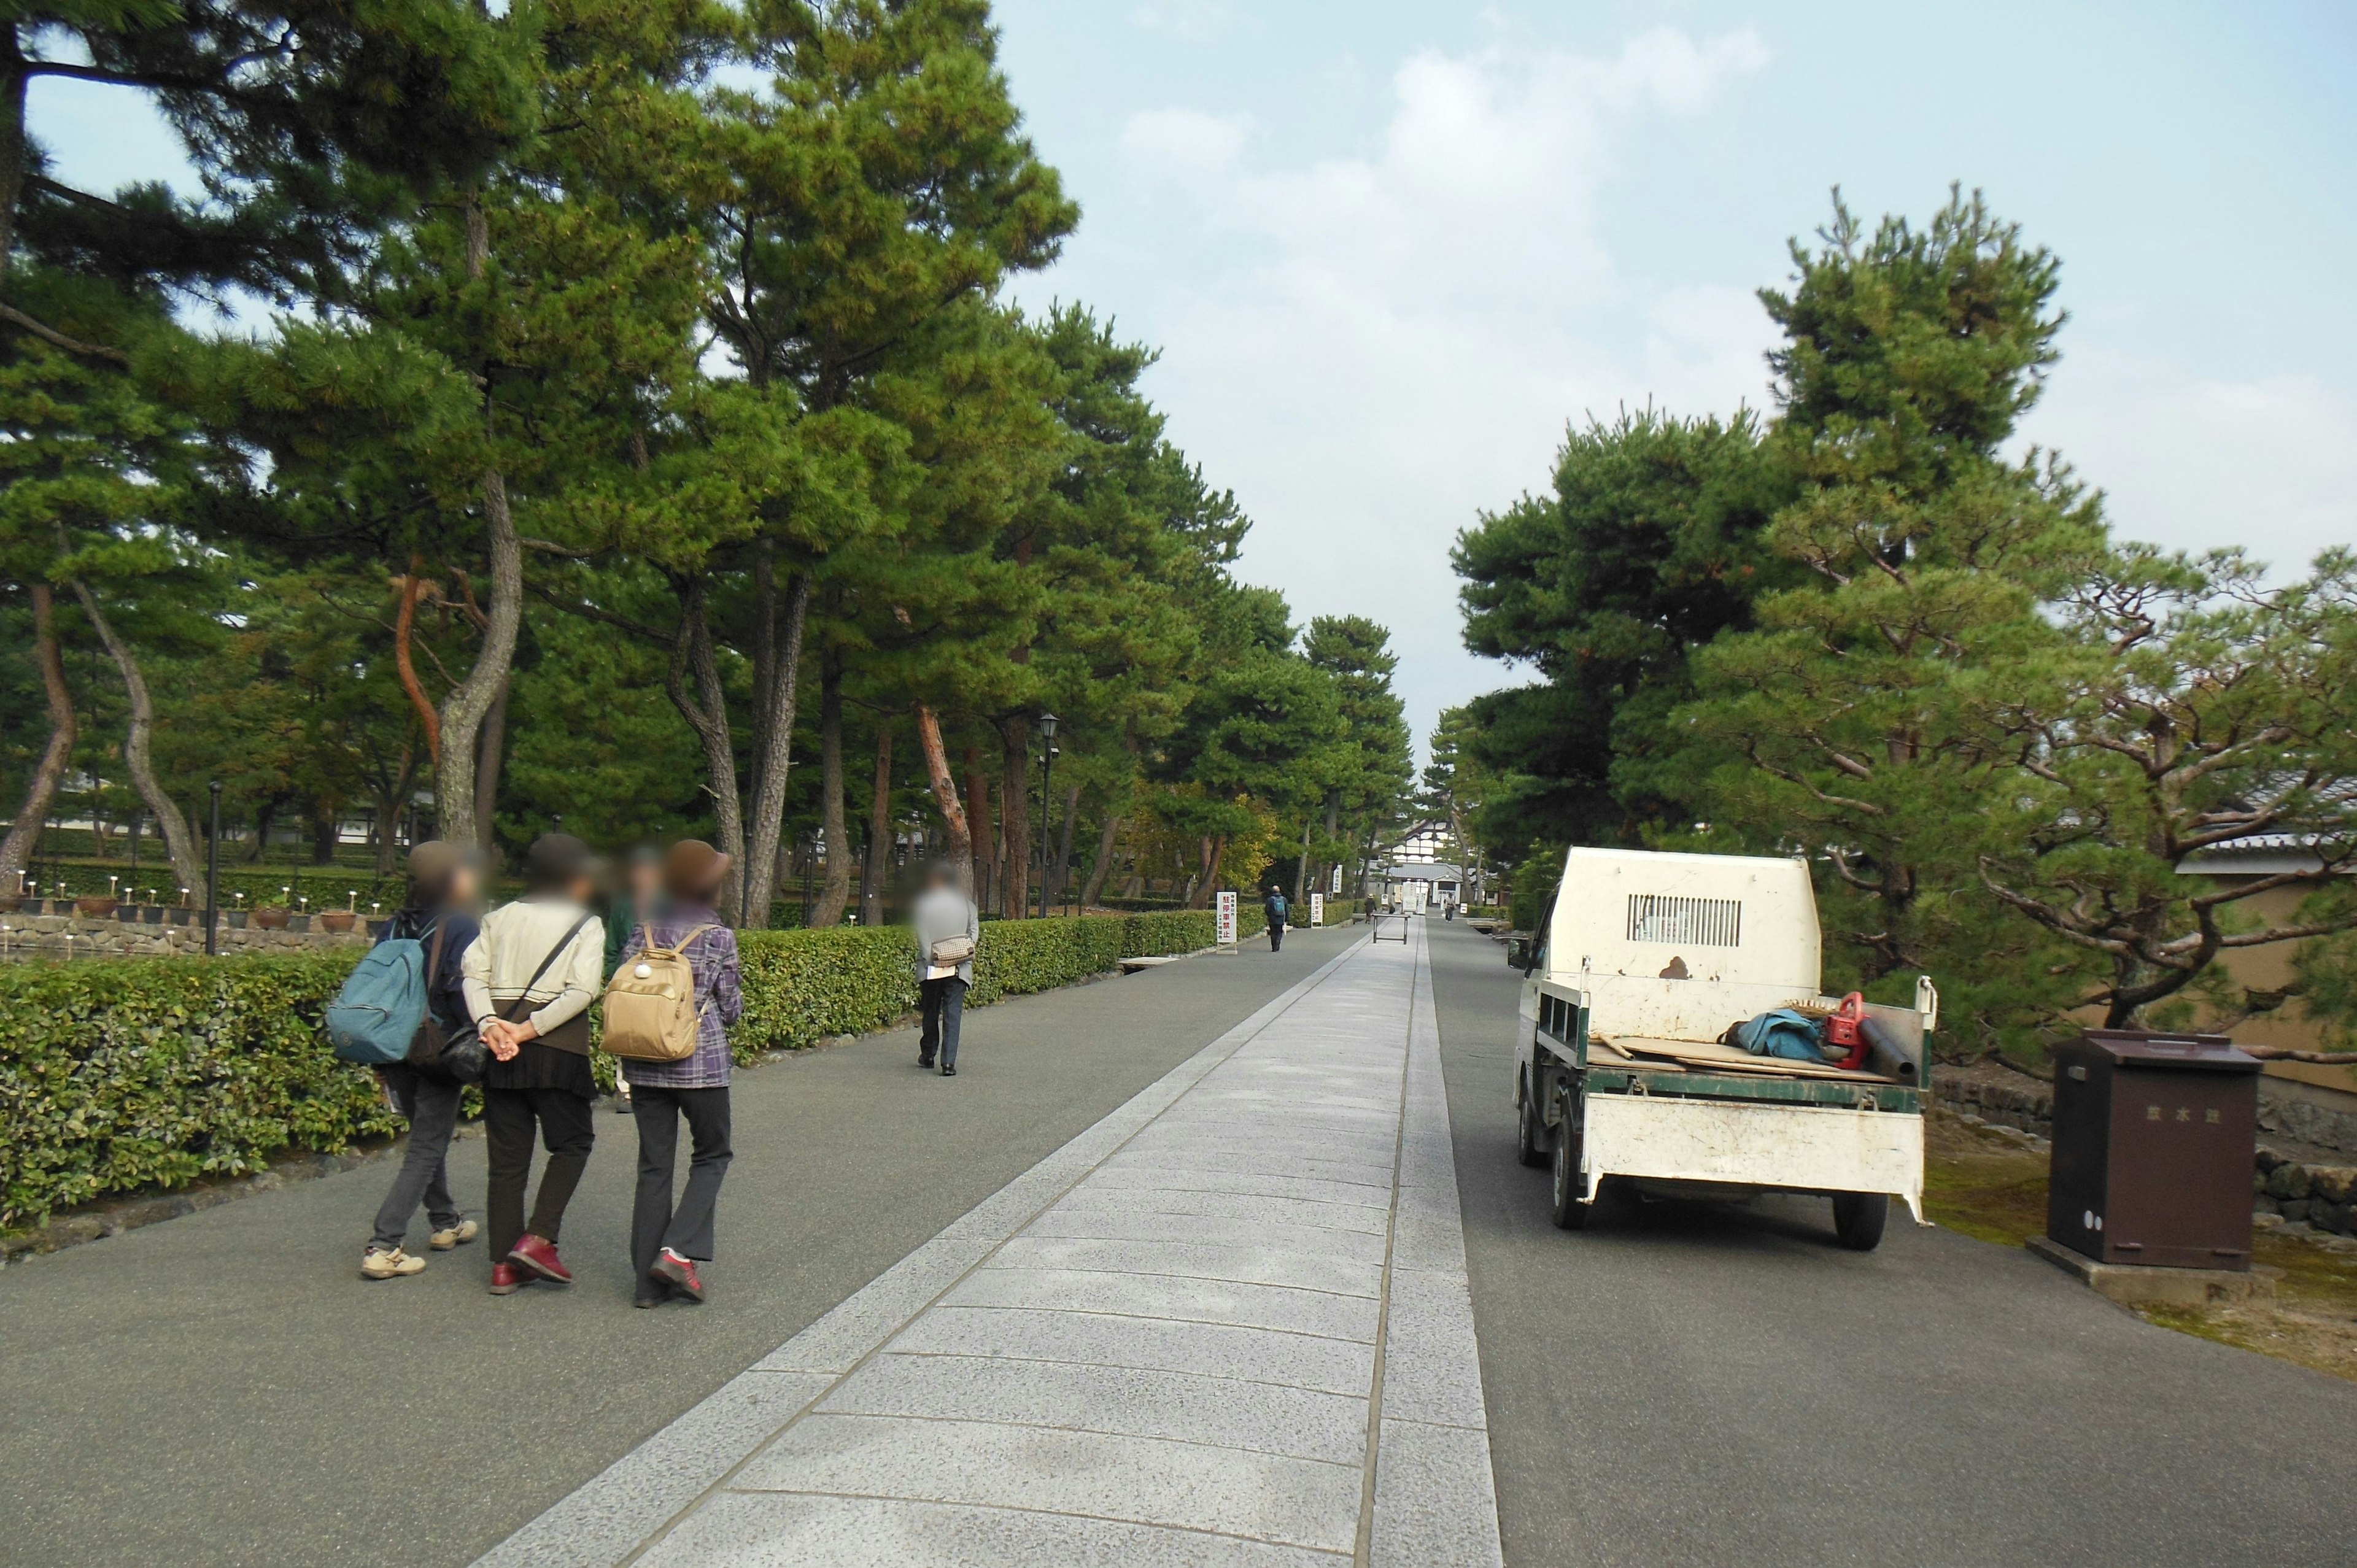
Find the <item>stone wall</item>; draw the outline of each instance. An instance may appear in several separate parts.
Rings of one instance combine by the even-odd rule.
[[[2052,1136],[2052,1098],[2050,1085],[2023,1074],[2007,1074],[2018,1082],[1997,1082],[1936,1067],[1933,1071],[1932,1100],[1940,1107],[2046,1137]],[[2329,1097],[2306,1085],[2263,1076],[2260,1079],[2257,1122],[2260,1132],[2327,1148],[2357,1152],[2357,1112],[2338,1108]]]
[[[2357,1166],[2303,1165],[2264,1146],[2257,1151],[2255,1176],[2255,1210],[2259,1216],[2278,1215],[2287,1225],[2306,1224],[2315,1229],[2343,1235],[2357,1233],[2357,1219],[2352,1219],[2352,1202],[2357,1202]]]
[[[33,911],[30,906],[0,915],[0,957],[12,961],[202,955],[205,946],[202,910],[147,910],[161,918],[121,919],[122,911],[104,917]],[[221,953],[314,951],[368,942],[367,919],[361,918],[350,932],[327,931],[317,917],[293,917],[307,928],[269,930],[253,924],[247,914],[221,912],[217,944]],[[185,923],[173,923],[172,916],[185,914]]]

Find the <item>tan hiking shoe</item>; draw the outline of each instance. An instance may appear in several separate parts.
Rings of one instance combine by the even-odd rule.
[[[473,1240],[479,1234],[478,1223],[473,1220],[462,1219],[456,1226],[434,1231],[429,1240],[430,1248],[436,1251],[448,1251]]]
[[[371,1247],[364,1254],[361,1271],[363,1277],[371,1280],[382,1280],[416,1274],[425,1267],[425,1260],[412,1257],[400,1249],[386,1251]]]

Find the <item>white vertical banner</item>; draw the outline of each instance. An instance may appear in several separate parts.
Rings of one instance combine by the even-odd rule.
[[[1222,890],[1215,895],[1215,941],[1219,946],[1234,947],[1239,940],[1238,894],[1232,890]]]
[[[1342,866],[1338,863],[1329,868],[1329,877],[1328,893],[1331,895],[1340,895],[1341,887]]]
[[[1325,906],[1326,895],[1321,892],[1313,892],[1310,896],[1310,924],[1312,928],[1322,927],[1325,922]]]

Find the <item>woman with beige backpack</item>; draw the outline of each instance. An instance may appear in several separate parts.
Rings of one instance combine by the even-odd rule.
[[[662,860],[664,899],[630,935],[605,994],[603,1047],[619,1060],[640,1139],[639,1172],[631,1230],[632,1262],[638,1283],[634,1305],[652,1308],[672,1298],[700,1304],[708,1293],[697,1266],[713,1259],[716,1196],[732,1158],[729,1087],[732,1063],[726,1031],[743,1014],[737,939],[713,907],[730,867],[730,857],[700,840],[673,843]],[[686,1121],[693,1148],[685,1190],[673,1204],[679,1123]]]

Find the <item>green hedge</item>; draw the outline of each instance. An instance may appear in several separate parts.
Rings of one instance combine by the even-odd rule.
[[[339,1151],[354,1139],[398,1131],[370,1071],[336,1061],[318,1035],[320,1015],[357,957],[348,949],[309,955],[107,961],[0,967],[0,1230],[41,1222],[51,1209],[142,1188],[251,1171],[284,1149]],[[731,1037],[738,1059],[885,1028],[918,1006],[912,938],[907,927],[740,932],[748,1011]],[[976,958],[972,1005],[1058,987],[1114,970],[1124,958],[1189,952],[1211,944],[1214,916],[1204,910],[987,922]],[[1243,935],[1265,929],[1259,909],[1242,910]],[[610,1079],[610,1061],[599,1058],[600,1081]]]
[[[400,1122],[384,1108],[372,1074],[335,1061],[318,1038],[319,1016],[354,960],[350,950],[315,956],[93,961],[0,968],[0,1229],[41,1221],[51,1208],[152,1186],[178,1187],[201,1176],[242,1174],[286,1147],[336,1151],[356,1137],[396,1132]]]

